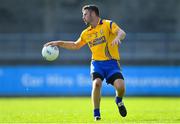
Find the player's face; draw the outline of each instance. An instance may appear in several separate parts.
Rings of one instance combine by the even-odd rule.
[[[83,12],[83,17],[82,17],[84,21],[86,24],[87,25],[91,23],[92,21],[91,11],[90,11],[86,9],[87,10],[83,10],[82,14]]]

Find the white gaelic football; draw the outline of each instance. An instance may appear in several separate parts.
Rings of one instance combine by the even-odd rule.
[[[43,58],[44,58],[48,61],[52,61],[56,59],[57,59],[57,58],[59,55],[59,50],[57,46],[53,46],[49,45],[50,46],[44,46],[42,50],[42,54]]]

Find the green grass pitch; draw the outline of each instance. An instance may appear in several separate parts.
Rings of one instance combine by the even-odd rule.
[[[113,97],[102,97],[101,102],[101,114],[102,120],[98,122],[94,122],[92,111],[91,101],[90,97],[34,97],[29,98],[0,98],[0,123],[29,123],[27,122],[34,123],[180,123],[180,98],[176,97],[124,97],[124,101],[128,111],[127,117],[123,118],[120,116]]]

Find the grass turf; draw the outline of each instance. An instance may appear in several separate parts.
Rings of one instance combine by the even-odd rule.
[[[94,123],[92,111],[92,107],[90,97],[34,97],[36,98],[30,97],[32,98],[0,98],[0,123],[27,123],[29,122],[34,123]],[[128,111],[127,117],[123,118],[120,116],[113,97],[102,97],[101,102],[101,116],[102,120],[96,123],[176,123],[180,123],[180,98],[176,97],[124,97],[124,101]]]

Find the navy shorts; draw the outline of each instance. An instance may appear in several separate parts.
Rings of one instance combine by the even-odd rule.
[[[94,79],[99,78],[103,81],[105,77],[107,83],[110,84],[114,85],[113,84],[116,79],[123,79],[124,81],[124,78],[121,72],[119,61],[115,60],[111,60],[101,61],[92,60],[91,63],[91,72],[92,80],[96,80]]]

